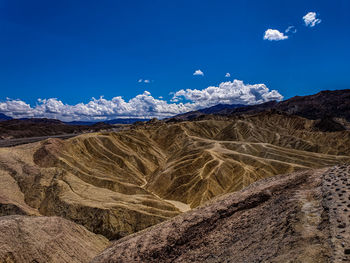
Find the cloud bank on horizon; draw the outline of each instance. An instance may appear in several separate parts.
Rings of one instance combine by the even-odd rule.
[[[62,101],[56,98],[42,99],[38,99],[38,102],[34,107],[21,100],[8,99],[0,103],[0,112],[5,114],[14,118],[53,118],[65,121],[101,121],[116,118],[151,118],[155,117],[159,118],[163,118],[207,107],[213,106],[220,103],[225,104],[242,104],[249,105],[261,103],[273,100],[282,100],[283,96],[276,90],[270,90],[263,84],[245,84],[240,80],[232,80],[234,81],[223,82],[217,86],[211,86],[202,90],[192,89],[181,90],[174,92],[170,103],[162,98],[156,99],[147,90],[126,102],[120,95],[109,100],[102,97],[98,99],[93,98],[87,103],[79,103],[75,105],[64,104]]]

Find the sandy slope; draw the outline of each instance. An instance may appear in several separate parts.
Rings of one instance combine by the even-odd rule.
[[[14,216],[6,216],[0,217],[0,263],[25,262],[65,262],[69,263],[78,262],[87,262],[92,259],[95,255],[103,250],[108,244],[108,240],[102,236],[90,232],[83,227],[65,219],[57,217],[33,217],[16,215]]]

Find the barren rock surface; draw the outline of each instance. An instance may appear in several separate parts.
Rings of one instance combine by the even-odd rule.
[[[69,263],[78,262],[89,262],[95,255],[103,250],[108,244],[108,240],[102,236],[90,232],[85,228],[65,219],[57,217],[40,217],[18,216],[4,216],[0,217],[0,263],[27,262],[45,263],[48,262],[65,262]]]
[[[350,262],[350,166],[338,166],[330,169],[328,171],[324,176],[324,180],[322,181],[323,203],[324,207],[328,213],[329,217],[330,243],[333,251],[332,260],[336,262]]]
[[[218,198],[206,205],[193,210],[160,224],[117,241],[93,260],[94,263],[101,262],[350,262],[349,251],[350,247],[349,226],[350,221],[348,208],[350,191],[349,187],[350,173],[350,166],[337,166],[330,169],[312,170],[268,178],[255,183],[241,191]]]

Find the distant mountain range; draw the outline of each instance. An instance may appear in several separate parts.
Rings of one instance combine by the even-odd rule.
[[[141,119],[137,118],[127,119],[116,119],[110,120],[103,122],[89,122],[83,121],[63,122],[59,120],[55,119],[41,118],[31,118],[13,119],[1,113],[0,118],[0,139],[11,138],[25,138],[43,136],[48,136],[70,134],[77,134],[85,132],[90,131],[108,130],[116,128],[113,124],[132,124],[141,121],[145,122],[150,120],[148,119]]]
[[[92,122],[82,121],[64,122],[56,119],[40,118],[28,118],[14,119],[10,117],[0,113],[0,139],[11,138],[24,138],[44,136],[49,136],[69,134],[77,134],[89,131],[109,130],[115,128],[114,124],[131,124],[142,121],[145,122],[151,120],[149,119],[132,118],[126,119],[121,118],[117,119],[109,120],[102,122]]]
[[[13,138],[25,138],[43,136],[48,136],[70,134],[77,134],[89,131],[98,131],[102,129],[111,129],[115,127],[111,125],[104,123],[96,123],[92,125],[69,125],[59,120],[43,118],[34,118],[32,119],[18,119],[4,120],[0,122],[0,139]]]
[[[304,96],[296,96],[287,100],[279,102],[275,101],[272,101],[261,104],[245,106],[247,105],[229,105],[221,104],[211,107],[178,115],[172,118],[175,120],[192,120],[200,116],[212,114],[213,115],[225,115],[225,116],[245,114],[252,114],[268,110],[275,110],[284,112],[292,115],[296,115],[314,120],[319,119],[342,118],[350,122],[350,89],[344,89],[346,90],[322,91],[314,95]]]
[[[103,121],[101,122],[108,124],[132,124],[139,121],[146,122],[144,121],[149,121],[150,119],[132,118],[117,118],[119,119],[115,119]],[[99,122],[80,121],[73,121],[71,122],[65,122],[66,124],[73,125],[93,125]]]
[[[0,121],[10,120],[13,118],[8,116],[7,116],[4,114],[0,113]]]
[[[94,125],[98,123],[113,124],[133,124],[133,123],[141,121],[141,122],[145,122],[151,120],[148,118],[119,118],[110,120],[102,121],[76,121],[66,122],[54,119],[42,118],[21,118],[16,120],[24,120],[28,121],[29,120],[33,122],[45,122],[62,123],[70,125],[87,125],[89,126]],[[2,113],[0,113],[0,121],[14,120],[13,119],[13,118],[6,115]],[[230,105],[226,105],[224,106],[228,106]]]
[[[216,105],[211,107],[200,109],[196,111],[193,111],[177,115],[173,117],[173,118],[181,120],[192,120],[200,116],[208,114],[222,114],[226,111],[231,110],[238,108],[242,108],[247,106],[246,105],[240,104],[231,104],[233,105],[227,104],[218,104]]]

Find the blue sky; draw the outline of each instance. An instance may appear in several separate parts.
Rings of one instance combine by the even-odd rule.
[[[90,102],[92,97],[99,98],[102,94],[107,101],[121,95],[126,102],[147,90],[155,98],[162,96],[169,104],[173,95],[169,94],[183,89],[202,90],[210,86],[217,86],[226,81],[241,80],[246,84],[265,84],[269,90],[276,90],[286,98],[298,95],[312,94],[325,89],[349,89],[350,77],[350,19],[348,13],[350,9],[350,0],[319,1],[243,0],[231,1],[88,1],[38,1],[0,0],[0,30],[1,34],[0,49],[0,101],[5,102],[7,98],[20,100],[33,107],[38,103],[37,99],[55,98],[65,104],[73,105]],[[277,41],[263,40],[266,29],[275,29],[283,33],[289,25],[294,25],[298,32],[288,34],[288,39]],[[309,12],[316,12],[321,22],[313,27],[306,26],[302,18]],[[194,71],[200,69],[205,76],[193,76]],[[10,110],[0,106],[0,111],[11,114]],[[186,102],[191,101],[190,95],[184,97]],[[225,78],[227,71],[232,77]],[[147,79],[150,83],[137,81]]]

